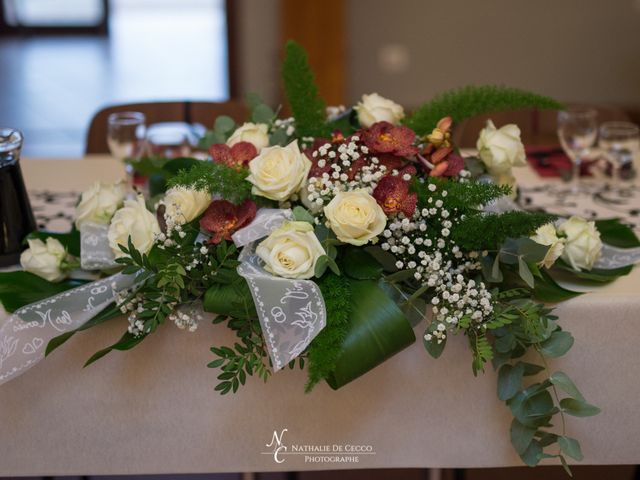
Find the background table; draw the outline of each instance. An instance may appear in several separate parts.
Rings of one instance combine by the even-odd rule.
[[[311,394],[304,394],[305,372],[286,370],[273,375],[266,385],[252,377],[236,395],[219,396],[214,390],[217,372],[205,367],[213,358],[209,346],[233,343],[232,332],[204,321],[194,335],[180,331],[169,323],[130,352],[114,352],[85,370],[82,365],[91,354],[115,340],[126,327],[125,319],[116,319],[75,337],[39,365],[0,388],[0,475],[39,475],[181,473],[349,468],[521,466],[509,442],[510,413],[496,397],[496,378],[491,369],[476,379],[471,372],[470,357],[463,336],[451,339],[440,360],[432,360],[425,352],[420,341],[364,376],[336,392],[320,383]],[[635,378],[640,366],[637,346],[640,270],[596,292],[566,302],[557,308],[563,324],[577,339],[572,351],[552,365],[569,373],[590,402],[602,407],[602,413],[590,419],[568,418],[568,434],[581,439],[586,464],[632,464],[640,462],[638,406],[640,402],[640,382]],[[102,156],[86,160],[54,160],[22,161],[28,188],[39,195],[48,190],[50,203],[33,198],[37,208],[69,210],[74,201],[60,200],[55,192],[81,191],[96,179],[111,181],[123,175],[122,165]],[[287,455],[283,464],[276,464],[266,445],[284,428],[283,444],[326,445],[340,444],[371,445],[376,454],[359,456],[359,463],[305,463],[304,455]],[[542,186],[534,174],[524,168],[519,174],[525,197]],[[630,211],[640,206],[634,193],[627,202]],[[552,181],[546,185],[562,190],[562,184]],[[420,339],[424,325],[415,330]]]

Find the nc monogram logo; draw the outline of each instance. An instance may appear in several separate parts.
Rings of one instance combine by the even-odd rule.
[[[273,452],[274,461],[279,464],[283,463],[285,460],[284,458],[280,458],[279,455],[282,452],[287,452],[287,448],[282,442],[284,433],[288,431],[286,428],[281,431],[279,435],[277,431],[274,430],[271,442],[265,445],[268,448],[273,448]]]

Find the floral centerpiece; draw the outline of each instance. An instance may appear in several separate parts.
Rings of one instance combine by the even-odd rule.
[[[565,431],[565,415],[582,417],[598,414],[598,408],[588,403],[566,373],[550,370],[545,359],[563,356],[575,342],[548,305],[580,294],[558,285],[555,272],[605,283],[629,272],[633,266],[613,263],[607,250],[638,246],[632,231],[614,220],[590,221],[577,217],[562,219],[544,213],[519,210],[509,199],[516,187],[511,168],[526,163],[518,126],[489,124],[479,135],[477,157],[463,158],[453,142],[453,124],[485,111],[527,107],[561,108],[554,100],[515,89],[492,87],[471,87],[442,94],[407,116],[401,106],[376,94],[366,95],[352,108],[327,108],[318,94],[302,48],[289,42],[283,66],[284,88],[293,117],[280,118],[256,97],[250,97],[251,121],[238,126],[230,117],[220,116],[202,141],[211,158],[205,161],[187,158],[141,163],[138,167],[160,179],[160,194],[149,198],[98,182],[81,195],[74,229],[68,234],[33,233],[22,256],[23,271],[0,274],[0,301],[14,314],[0,330],[0,382],[12,378],[79,332],[111,319],[124,323],[121,340],[90,357],[88,365],[114,350],[130,350],[168,322],[192,332],[210,311],[215,323],[226,323],[239,339],[233,346],[213,346],[210,367],[218,370],[216,390],[223,394],[236,391],[253,375],[264,380],[287,365],[308,369],[307,392],[324,379],[333,389],[342,387],[415,342],[417,331],[427,353],[437,359],[452,336],[461,335],[467,338],[473,374],[481,373],[489,363],[498,373],[498,396],[514,414],[510,432],[512,444],[525,463],[532,466],[547,457],[582,459],[579,443]],[[29,324],[50,320],[49,337],[37,343],[29,334]],[[99,278],[89,283],[77,275],[79,265]]]

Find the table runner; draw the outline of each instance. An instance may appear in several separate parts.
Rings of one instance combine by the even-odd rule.
[[[302,392],[304,372],[286,370],[273,376],[266,385],[253,378],[237,395],[221,397],[214,392],[215,372],[204,367],[213,358],[208,350],[209,344],[231,342],[232,331],[205,322],[195,335],[177,331],[169,324],[129,353],[115,353],[84,370],[80,366],[92,353],[118,337],[126,320],[114,320],[71,339],[62,349],[24,375],[0,387],[0,475],[37,475],[176,473],[394,467],[453,467],[518,466],[522,463],[507,440],[511,413],[495,397],[495,374],[487,370],[488,379],[474,379],[463,338],[454,338],[439,361],[430,359],[419,342],[366,375],[335,393],[322,383],[309,396]],[[638,295],[639,271],[589,295],[570,300],[558,308],[563,322],[576,338],[575,348],[554,364],[569,372],[585,393],[604,412],[590,419],[569,418],[568,429],[583,442],[584,464],[627,464],[640,462],[640,443],[633,441],[640,427],[635,408],[640,394],[640,385],[632,376],[640,366],[636,336],[640,299]],[[86,161],[24,161],[23,166],[29,191],[49,188],[52,170],[58,172],[56,184],[61,191],[82,190],[101,168],[101,176],[117,175],[121,166],[107,159]],[[344,456],[344,462],[325,463],[322,455],[284,455],[284,463],[277,463],[272,447],[278,440],[287,447],[297,444],[314,448],[364,446],[370,452]],[[538,181],[533,173],[523,168],[520,177],[524,199]],[[640,207],[636,192],[629,205]]]

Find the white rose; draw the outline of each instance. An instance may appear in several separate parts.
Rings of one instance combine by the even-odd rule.
[[[298,192],[304,183],[311,167],[311,161],[300,151],[296,140],[285,147],[276,146],[263,149],[260,154],[249,163],[250,174],[246,179],[253,184],[252,193],[274,200],[281,201],[287,200],[292,194]]]
[[[116,258],[126,255],[119,249],[118,244],[127,246],[130,237],[135,248],[143,253],[147,253],[153,245],[155,236],[160,233],[160,228],[156,216],[147,210],[144,199],[140,194],[136,200],[131,199],[124,202],[124,207],[117,211],[113,217],[108,232],[108,238],[109,244]]]
[[[330,227],[340,241],[355,245],[364,245],[383,231],[386,225],[386,215],[373,197],[363,188],[348,192],[339,192],[324,209],[325,216],[330,221]]]
[[[268,126],[265,124],[248,123],[243,124],[242,126],[235,130],[233,134],[229,138],[226,143],[230,147],[242,141],[252,143],[259,153],[264,148],[269,146]]]
[[[578,216],[573,216],[559,226],[558,232],[566,236],[565,247],[562,255],[562,259],[569,263],[575,270],[591,270],[591,269],[600,256],[602,248],[602,242],[600,238],[600,233],[597,229],[594,222],[590,222]]]
[[[39,276],[51,282],[56,282],[65,278],[65,274],[62,268],[62,264],[67,255],[65,247],[56,239],[50,237],[46,239],[46,243],[39,239],[34,239],[28,240],[29,248],[21,254],[20,261],[22,268],[26,271]]]
[[[165,217],[172,220],[176,224],[181,225],[190,222],[198,217],[204,212],[211,202],[211,195],[208,191],[196,190],[180,186],[169,189],[166,193],[163,203],[165,206]]]
[[[361,101],[353,108],[357,113],[359,122],[363,127],[367,128],[377,122],[386,121],[397,126],[405,115],[402,106],[375,93],[367,95],[363,95]]]
[[[520,130],[515,124],[509,124],[497,129],[491,120],[489,120],[486,127],[481,131],[477,143],[477,147],[480,159],[483,161],[491,175],[496,176],[510,172],[512,167],[517,166],[524,166],[526,163],[526,157],[523,145],[520,138]]]
[[[96,181],[90,188],[82,193],[81,199],[76,208],[76,218],[75,223],[77,228],[80,228],[81,224],[86,221],[90,221],[103,224],[109,223],[116,210],[122,206],[125,193],[123,184],[120,182],[114,184],[104,183]]]
[[[275,230],[263,241],[259,244],[256,250],[257,255],[265,262],[265,269],[275,275],[287,278],[308,279],[314,276],[316,262],[320,256],[325,255],[325,251],[313,231],[313,226],[307,222],[293,221],[287,223]]]
[[[558,238],[554,224],[545,224],[537,229],[535,234],[530,238],[535,242],[541,245],[548,246],[550,247],[547,252],[543,260],[538,264],[547,268],[551,268],[555,262],[562,254],[564,250],[564,239]]]

